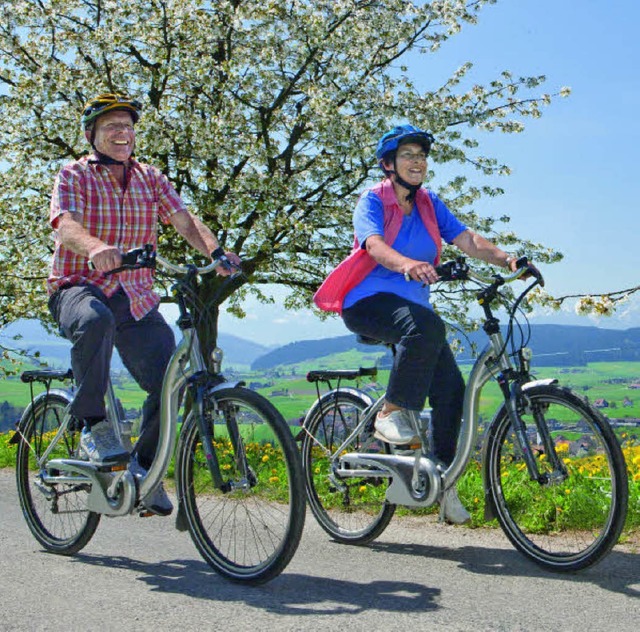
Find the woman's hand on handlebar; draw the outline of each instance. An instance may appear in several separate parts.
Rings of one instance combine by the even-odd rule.
[[[408,260],[403,270],[404,277],[406,281],[414,280],[426,284],[431,284],[436,282],[439,280],[439,276],[433,265],[428,262],[413,260]]]
[[[513,258],[509,260],[509,264],[508,266],[511,272],[515,272],[522,268],[526,268],[526,271],[520,276],[520,280],[526,280],[533,277],[537,279],[542,287],[544,284],[544,279],[542,275],[535,265],[528,260],[526,256],[518,259]]]

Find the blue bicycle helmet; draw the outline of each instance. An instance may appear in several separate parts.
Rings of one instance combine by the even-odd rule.
[[[429,133],[414,126],[410,125],[403,125],[397,126],[382,136],[378,143],[376,151],[376,157],[380,162],[389,154],[396,151],[401,143],[414,142],[420,144],[428,156],[431,146],[434,141],[434,137]]]

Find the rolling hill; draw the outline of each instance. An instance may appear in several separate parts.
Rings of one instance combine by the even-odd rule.
[[[640,327],[624,330],[603,329],[595,327],[556,325],[533,325],[531,329],[531,339],[527,346],[531,347],[534,353],[534,364],[540,366],[560,366],[583,365],[589,362],[619,360],[636,361],[640,360]],[[385,355],[384,348],[358,344],[355,334],[333,338],[295,342],[275,349],[257,358],[251,365],[252,370],[264,370],[280,366],[284,366],[355,349],[362,352],[380,351],[381,355]],[[486,335],[482,331],[471,334],[463,343],[464,351],[458,356],[460,362],[470,362],[474,358],[470,349],[473,343],[480,350],[486,343]],[[521,334],[516,331],[517,341]]]

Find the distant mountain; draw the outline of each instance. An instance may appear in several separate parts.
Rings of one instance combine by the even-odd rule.
[[[352,334],[333,338],[301,341],[288,344],[270,351],[256,359],[251,365],[251,370],[262,370],[272,368],[276,366],[292,364],[316,358],[352,350],[370,353],[373,350],[385,351],[382,347],[376,347],[369,345],[364,345],[357,342],[356,336]]]
[[[554,366],[582,365],[587,362],[620,360],[640,361],[640,328],[623,330],[603,329],[595,327],[556,325],[532,325],[531,330],[531,338],[527,345],[534,351],[534,365],[541,366],[547,365]],[[351,350],[370,352],[376,347],[358,344],[355,334],[333,338],[295,342],[271,351],[256,359],[250,367],[255,370],[265,370],[281,365],[293,364]],[[479,350],[483,348],[487,341],[486,335],[480,331],[471,334],[462,340],[464,349],[458,358],[461,363],[473,360],[471,349],[472,344]],[[520,341],[520,332],[515,330],[516,341]],[[378,347],[382,353],[384,348]]]
[[[41,359],[53,366],[67,366],[69,362],[69,356],[70,342],[54,333],[48,333],[38,320],[18,320],[0,331],[0,344],[6,347],[23,350],[32,355],[39,351]],[[220,332],[218,342],[224,353],[224,366],[248,366],[259,357],[268,352],[269,347],[246,340],[233,335]],[[116,354],[113,359],[113,368],[120,371],[124,368],[120,359]],[[173,327],[177,340],[179,336],[177,328]],[[15,335],[20,338],[14,339]]]
[[[531,339],[527,345],[534,351],[534,364],[538,366],[559,366],[582,365],[590,361],[610,361],[615,360],[640,361],[640,327],[624,330],[605,329],[587,326],[547,325],[532,325],[531,330]],[[298,341],[273,349],[224,332],[219,334],[219,344],[225,353],[224,367],[250,366],[252,370],[261,370],[298,363],[352,350],[367,353],[378,350],[384,358],[380,363],[387,364],[390,356],[382,347],[374,347],[358,343],[355,334],[323,339]],[[47,332],[37,320],[20,320],[0,331],[0,344],[6,347],[27,350],[30,354],[40,350],[41,357],[51,366],[68,366],[70,343],[63,338]],[[486,335],[480,331],[463,340],[464,351],[457,357],[461,363],[473,360],[469,343],[474,343],[479,350],[486,344]],[[123,367],[119,357],[114,357],[113,368],[120,371]],[[16,335],[22,336],[18,341],[11,338]],[[516,331],[517,341],[521,333]]]

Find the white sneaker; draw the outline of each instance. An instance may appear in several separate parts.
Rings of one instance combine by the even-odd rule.
[[[382,440],[392,444],[407,444],[421,441],[416,434],[411,420],[407,411],[400,409],[393,411],[387,415],[378,414],[375,421],[375,431],[374,436]]]
[[[471,520],[471,516],[459,499],[455,486],[445,491],[440,502],[440,520],[453,524],[463,524],[467,523]]]

